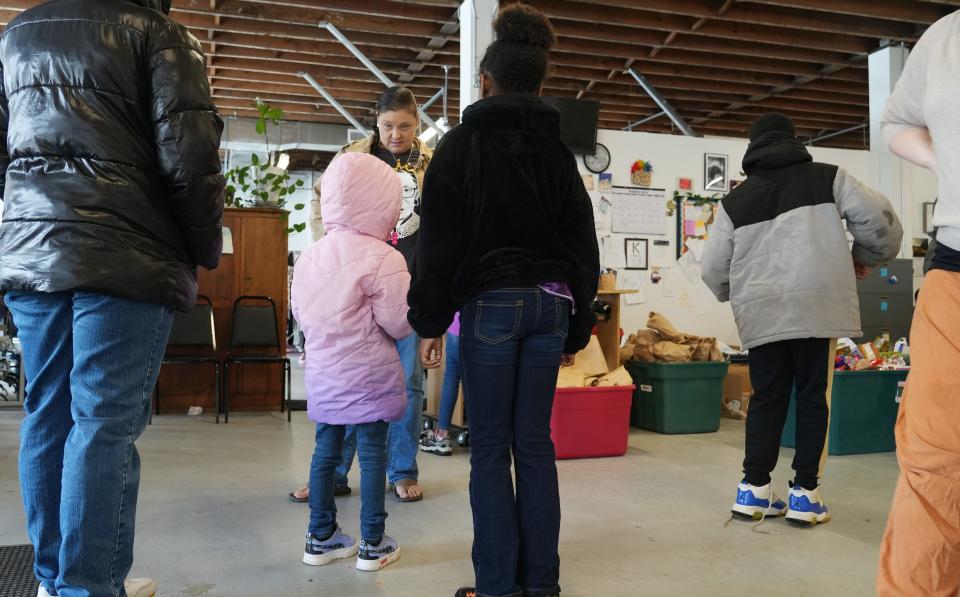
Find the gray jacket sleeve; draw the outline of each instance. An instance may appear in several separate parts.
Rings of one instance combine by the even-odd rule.
[[[848,229],[854,239],[852,251],[854,259],[860,263],[869,267],[876,267],[886,264],[899,253],[903,236],[903,229],[891,203],[884,195],[864,185],[842,169],[838,169],[834,185],[834,195],[841,217],[846,220]]]
[[[734,231],[732,222],[721,203],[714,222],[710,228],[701,268],[703,281],[713,293],[720,302],[726,302],[730,300],[730,288],[729,279],[731,263],[734,253]]]

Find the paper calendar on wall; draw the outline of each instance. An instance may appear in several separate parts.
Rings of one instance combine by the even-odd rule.
[[[615,187],[606,194],[612,204],[612,211],[611,228],[614,233],[661,235],[666,235],[670,220],[666,212],[666,191],[662,189],[645,189],[626,187]]]

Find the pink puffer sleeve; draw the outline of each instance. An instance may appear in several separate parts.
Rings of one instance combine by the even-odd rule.
[[[395,339],[402,339],[414,332],[407,320],[408,307],[407,302],[407,295],[410,285],[410,277],[404,257],[398,251],[390,251],[384,259],[368,292],[372,299],[374,317],[376,322],[387,334]]]

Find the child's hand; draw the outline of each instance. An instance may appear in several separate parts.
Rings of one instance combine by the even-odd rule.
[[[861,280],[866,279],[869,275],[870,271],[869,267],[860,263],[854,258],[854,264],[856,279]]]
[[[426,369],[436,369],[440,367],[443,356],[443,343],[442,338],[429,338],[421,340],[420,347],[420,356],[421,362]]]

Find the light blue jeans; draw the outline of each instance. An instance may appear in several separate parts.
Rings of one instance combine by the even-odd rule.
[[[36,551],[35,575],[50,594],[62,597],[100,597],[124,595],[123,582],[132,566],[136,507],[140,476],[140,460],[134,444],[148,422],[151,397],[173,320],[173,311],[167,307],[78,292],[55,293],[9,292],[4,299],[20,332],[27,385],[21,436],[19,472],[29,537]]]
[[[394,484],[404,480],[418,480],[419,471],[417,463],[424,397],[424,371],[419,356],[419,338],[415,333],[396,342],[406,381],[408,404],[402,419],[390,423],[387,442],[388,452],[387,479],[389,483]],[[342,459],[335,473],[335,484],[340,485],[347,485],[349,472],[356,453],[356,435],[354,427],[348,427],[344,441]]]

